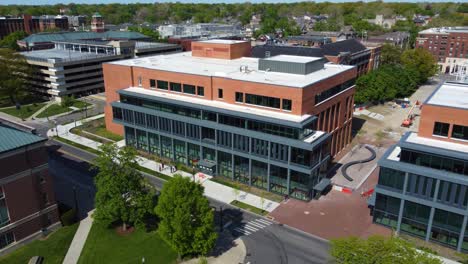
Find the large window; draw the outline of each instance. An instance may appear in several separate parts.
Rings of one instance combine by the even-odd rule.
[[[234,158],[234,179],[240,182],[248,184],[249,182],[249,159],[235,155]]]
[[[377,193],[375,207],[374,206],[373,216],[374,214],[373,221],[376,223],[391,227],[396,229],[398,221],[398,217],[400,206],[400,199],[389,196],[384,195]]]
[[[240,92],[236,92],[235,94],[235,98],[236,102],[241,102],[241,104],[244,100],[244,94]]]
[[[2,227],[8,224],[9,224],[10,218],[9,220],[8,208],[6,204],[4,193],[2,187],[0,187],[0,227]]]
[[[287,195],[287,169],[282,167],[279,167],[274,165],[270,165],[270,191],[278,193],[283,195]]]
[[[183,92],[187,94],[190,94],[195,95],[196,93],[196,89],[194,85],[192,85],[184,84],[183,87]]]
[[[268,179],[267,181],[268,175],[268,164],[259,161],[253,160],[252,161],[252,176],[251,174],[252,180],[252,185],[258,187],[258,188],[267,189],[268,183]]]
[[[181,92],[182,91],[181,88],[181,84],[179,83],[172,83],[171,81],[170,86],[171,91],[177,92]]]
[[[168,90],[168,82],[166,81],[157,80],[157,88],[159,89]]]
[[[454,125],[453,126],[452,137],[457,139],[468,140],[468,126]]]
[[[198,96],[204,96],[204,87],[200,86],[197,86],[197,92]]]
[[[232,154],[229,154],[224,152],[218,151],[218,165],[219,175],[230,178],[232,178]]]
[[[405,150],[404,148],[401,153],[400,160],[403,162],[407,162],[413,164],[432,168],[440,170],[444,170],[460,174],[468,175],[468,162],[462,160],[434,155],[427,153]]]
[[[150,79],[150,86],[151,88],[155,88],[156,86],[156,80],[152,79]]]
[[[420,204],[414,203],[409,201],[405,201],[401,226],[401,231],[409,233],[418,236],[425,238],[427,231],[427,224],[429,219],[430,213],[430,207]]]
[[[282,108],[284,110],[291,111],[292,109],[292,101],[288,99],[282,99],[282,105],[283,103]]]
[[[391,169],[383,167],[381,167],[378,182],[379,185],[398,190],[402,191],[405,177],[405,172]]]
[[[308,200],[310,196],[310,189],[312,188],[311,175],[306,174],[291,170],[290,181],[290,195],[298,199],[304,200]]]
[[[12,232],[8,232],[0,235],[0,249],[4,248],[15,241],[14,236]]]
[[[223,89],[219,88],[218,91],[218,98],[223,98]]]
[[[448,123],[436,122],[434,124],[433,135],[442,136],[447,137],[448,135],[449,127],[450,125]]]
[[[463,220],[463,216],[458,214],[453,213],[443,210],[439,209],[435,209],[430,239],[437,242],[456,248],[457,246]]]
[[[349,80],[344,83],[340,84],[322,92],[315,95],[315,103],[316,105],[328,99],[345,90],[351,87],[355,83],[355,79],[351,79],[353,80]]]
[[[434,197],[435,192],[436,180],[431,178],[420,175],[410,173],[409,175],[408,182],[406,190],[407,193],[412,195],[414,196],[418,196],[422,198],[431,199]]]
[[[278,98],[271,97],[258,95],[252,94],[246,94],[245,97],[245,102],[248,104],[258,105],[261,106],[275,108],[279,109],[280,107],[280,99]]]
[[[120,120],[122,120],[123,116],[122,113],[122,109],[120,108],[114,107],[112,108],[113,114],[113,119]]]

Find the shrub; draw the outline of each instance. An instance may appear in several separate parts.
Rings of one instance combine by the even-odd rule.
[[[76,210],[74,209],[70,209],[61,215],[61,221],[63,226],[68,226],[73,225],[76,221],[77,219],[76,214]]]

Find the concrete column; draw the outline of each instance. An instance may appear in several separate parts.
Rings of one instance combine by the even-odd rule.
[[[158,134],[158,137],[159,141],[158,139],[159,149],[159,156],[162,157],[162,148],[161,135]]]
[[[431,209],[428,223],[426,232],[426,236],[425,241],[429,241],[431,233],[431,231],[435,209],[434,207],[431,207]]]
[[[171,144],[172,154],[172,158],[175,162],[176,160],[175,155],[176,157],[175,152],[174,140],[175,139],[171,138]]]
[[[269,162],[267,165],[267,176],[268,174],[267,181],[267,191],[270,191],[270,166],[271,166]]]
[[[231,177],[234,182],[234,172],[235,174],[234,169],[235,169],[234,162],[234,154],[231,154],[231,158],[232,162],[231,166],[232,168],[232,173]]]
[[[186,165],[189,165],[190,164],[189,159],[188,147],[188,143],[189,142],[185,141],[185,151],[186,161]]]
[[[400,231],[401,224],[403,212],[404,206],[404,199],[401,199],[400,207],[398,217],[397,229],[396,232],[399,233]],[[409,177],[409,173],[407,172],[406,171],[405,175],[403,187],[403,194],[405,195],[408,183]]]
[[[253,185],[252,184],[252,159],[249,158],[249,186]]]
[[[436,202],[437,200],[438,193],[440,188],[440,179],[437,179],[436,182],[435,190],[434,193],[433,202]]]
[[[290,190],[290,177],[291,171],[288,167],[287,172],[287,193],[289,196]]]
[[[457,251],[461,251],[464,238],[464,236],[467,224],[468,218],[467,214],[466,216],[465,214],[463,221],[461,229],[459,236],[459,238],[457,246]]]

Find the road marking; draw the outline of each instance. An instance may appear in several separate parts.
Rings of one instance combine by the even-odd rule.
[[[254,221],[256,221],[263,224],[270,225],[273,223],[262,219],[257,219]]]
[[[252,221],[247,224],[252,225],[256,227],[263,228],[267,226],[263,225],[262,225],[257,222]]]
[[[255,231],[253,232],[260,230],[257,228],[252,227],[254,226],[244,225],[243,228],[246,229],[253,231]]]
[[[234,230],[245,235],[249,235],[252,233],[248,231],[243,229],[238,228],[234,228]]]

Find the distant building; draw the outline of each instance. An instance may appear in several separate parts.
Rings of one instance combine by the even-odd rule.
[[[204,37],[208,38],[228,36],[232,36],[236,35],[239,36],[243,34],[239,25],[224,24],[210,23],[199,23],[197,24],[179,24],[163,25],[159,26],[158,31],[161,37],[166,38],[200,38]]]
[[[86,16],[80,15],[76,15],[78,16],[67,16],[68,20],[69,26],[77,31],[83,30],[83,28],[86,24]]]
[[[51,15],[37,16],[24,15],[21,17],[0,17],[0,39],[2,39],[6,36],[14,32],[19,31],[23,31],[29,34],[40,32],[53,29],[64,30],[64,31],[69,29],[68,18],[64,16],[49,16]]]
[[[409,45],[409,41],[410,33],[408,32],[404,32],[398,31],[396,32],[392,32],[386,33],[382,35],[376,36],[372,36],[367,38],[362,41],[364,45],[378,45],[389,44],[403,48]]]
[[[79,31],[74,32],[68,32],[46,33],[40,33],[31,35],[17,42],[22,49],[31,50],[47,49],[54,48],[54,41],[79,41],[86,40],[93,41],[91,40],[99,41],[108,40],[106,41],[117,40],[124,40],[147,41],[151,41],[151,38],[142,34],[137,32],[123,31],[109,31],[98,33],[99,32]]]
[[[390,147],[379,161],[380,173],[375,192],[369,201],[372,208],[373,222],[391,228],[397,233],[407,234],[464,252],[468,252],[468,121],[468,84],[445,82],[422,105],[418,132],[407,132],[401,139],[397,145]]]
[[[0,166],[1,170],[0,177],[0,255],[10,252],[17,246],[39,237],[48,232],[60,226],[59,215],[54,193],[52,179],[48,170],[48,155],[45,144],[47,139],[33,134],[15,129],[0,123]]]
[[[448,28],[431,28],[426,30],[420,31],[416,40],[415,46],[426,50],[431,53],[438,64],[440,72],[451,74],[457,74],[460,67],[459,65],[466,64],[468,63],[468,27],[450,27]]]
[[[367,48],[356,39],[349,39],[347,40],[326,44],[320,47],[304,47],[280,45],[260,45],[252,47],[252,57],[263,58],[271,56],[282,55],[308,56],[321,57],[326,57],[331,62],[338,64],[357,66],[357,72],[358,76],[362,75],[368,72],[371,67],[373,69],[373,64],[369,64],[371,57],[371,50]]]
[[[251,51],[249,42],[228,40],[192,41],[192,52],[156,56],[109,63],[104,64],[107,103],[105,108],[107,129],[125,136],[126,144],[146,152],[190,166],[195,166],[205,173],[218,177],[223,177],[272,192],[303,200],[309,200],[320,195],[330,183],[325,174],[330,160],[347,146],[351,140],[351,125],[356,67],[330,64],[323,58],[280,55],[261,59],[248,57]]]
[[[397,16],[392,18],[384,18],[384,16],[380,14],[375,16],[377,17],[374,19],[367,19],[368,22],[382,27],[385,29],[389,29],[393,27],[396,23],[398,21],[405,21],[407,20],[406,17],[401,16]]]
[[[303,46],[315,47],[319,47],[332,42],[332,39],[328,37],[318,36],[302,35],[298,35],[300,36],[290,36],[286,37],[287,44]]]
[[[337,42],[353,38],[356,38],[357,34],[355,33],[353,29],[349,28],[349,29],[341,31],[310,31],[303,35],[303,36],[320,38],[328,38],[333,42]]]
[[[413,18],[413,21],[415,25],[420,26],[426,26],[432,20],[431,16],[430,16],[415,14]]]
[[[91,30],[92,32],[96,32],[100,33],[105,31],[104,23],[103,18],[99,13],[94,13],[96,14],[93,14],[91,22]]]
[[[104,86],[102,72],[102,63],[122,59],[152,55],[156,54],[176,52],[181,51],[180,46],[172,44],[147,42],[123,41],[100,41],[76,40],[74,41],[55,41],[53,49],[39,50],[21,53],[26,59],[29,64],[34,66],[37,71],[33,76],[29,86],[34,92],[46,97],[60,101],[63,96],[73,95],[78,96],[104,91]]]

